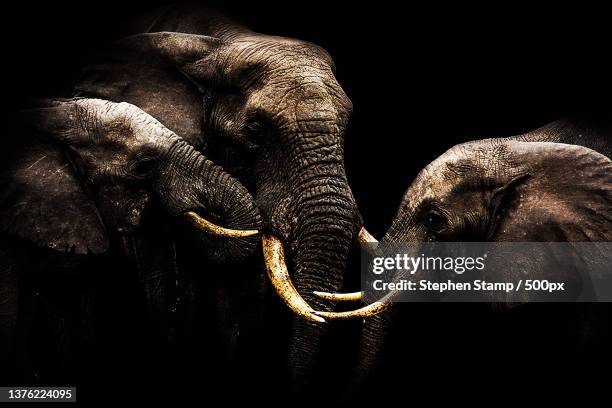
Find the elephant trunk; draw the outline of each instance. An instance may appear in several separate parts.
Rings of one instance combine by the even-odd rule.
[[[365,319],[362,325],[356,371],[352,384],[357,388],[367,385],[375,376],[383,359],[382,355],[391,329],[391,322],[396,311],[393,307],[376,315]]]
[[[391,323],[394,319],[394,316],[397,312],[396,308],[391,307],[379,313],[364,319],[361,329],[357,365],[352,383],[355,388],[354,392],[358,392],[358,389],[366,385],[374,379],[379,369],[380,364],[383,359],[383,353],[392,327]],[[381,242],[395,242],[393,227],[386,233]],[[380,300],[373,297],[369,297],[363,300],[367,305]]]
[[[301,187],[302,195],[296,206],[298,223],[293,232],[293,241],[295,249],[292,264],[296,289],[314,310],[329,311],[334,307],[333,303],[316,297],[313,291],[337,291],[341,289],[347,260],[356,230],[356,205],[343,172],[334,177],[324,176],[309,180]],[[302,384],[311,376],[327,326],[295,317],[293,322],[289,356],[290,367],[297,384]]]
[[[242,258],[251,254],[258,244],[258,238],[252,232],[258,231],[261,227],[260,215],[251,195],[241,183],[205,157],[189,144],[177,136],[163,161],[158,184],[156,189],[165,208],[174,216],[186,216],[197,227],[208,232],[200,234],[208,254],[214,259]],[[241,239],[226,239],[230,237]]]
[[[296,313],[291,327],[288,362],[294,384],[302,391],[311,379],[327,331],[324,319],[316,315],[316,311],[332,311],[334,304],[316,296],[314,292],[337,291],[341,289],[351,247],[361,225],[356,204],[348,183],[344,166],[344,133],[350,112],[350,103],[340,90],[315,79],[327,74],[314,71],[307,82],[289,91],[278,105],[277,119],[280,132],[278,141],[257,164],[261,176],[258,188],[258,201],[269,222],[268,229],[272,235],[278,236],[289,255],[289,265],[280,269],[288,270],[289,280],[281,287],[271,278],[272,284],[285,303]],[[266,255],[268,276],[273,268],[273,257]],[[272,166],[278,166],[279,172],[268,171]],[[273,277],[283,275],[277,272]]]

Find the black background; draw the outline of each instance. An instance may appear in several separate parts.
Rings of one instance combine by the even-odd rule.
[[[347,136],[346,157],[349,180],[368,229],[379,238],[389,225],[402,194],[419,170],[454,144],[466,140],[510,135],[525,132],[567,115],[611,109],[610,35],[607,9],[553,5],[539,9],[514,3],[506,5],[446,5],[436,2],[428,5],[386,1],[341,3],[332,1],[304,0],[300,2],[216,2],[218,6],[256,31],[311,40],[327,49],[336,62],[338,79],[354,104],[354,116]],[[584,357],[573,348],[584,334],[575,331],[563,338],[541,331],[555,319],[561,326],[571,305],[544,305],[503,317],[487,313],[474,317],[472,305],[411,305],[414,333],[407,329],[401,339],[416,358],[404,357],[402,370],[395,378],[397,384],[427,383],[436,388],[467,374],[470,366],[503,384],[548,376],[561,366],[561,372],[577,374],[565,365],[575,361],[593,365],[581,368],[589,372],[597,363],[595,356]],[[2,44],[4,73],[4,99],[9,111],[31,97],[68,96],[82,61],[101,44],[124,34],[123,21],[155,6],[156,2],[132,2],[111,0],[102,2],[18,2],[4,9]],[[520,319],[530,315],[528,324]]]

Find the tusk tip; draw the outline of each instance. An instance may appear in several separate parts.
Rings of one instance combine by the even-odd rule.
[[[231,229],[219,226],[203,218],[193,211],[188,211],[182,215],[197,228],[210,234],[222,237],[235,238],[243,238],[258,235],[260,231],[256,230],[239,230]]]
[[[246,237],[255,236],[259,234],[259,231],[257,230],[238,230],[236,231],[241,231],[243,237]]]
[[[327,323],[327,321],[321,316],[317,315],[317,312],[313,312],[309,317],[310,317],[310,320],[320,323]]]

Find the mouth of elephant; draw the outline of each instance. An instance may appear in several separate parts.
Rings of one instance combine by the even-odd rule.
[[[326,323],[328,319],[344,319],[358,317],[368,317],[379,313],[388,307],[387,302],[377,302],[359,309],[345,312],[328,312],[315,310],[306,302],[293,283],[287,266],[283,242],[273,234],[265,233],[262,237],[262,247],[266,272],[271,284],[278,295],[294,314],[308,321],[321,324]],[[358,301],[362,299],[362,292],[348,293],[334,293],[314,291],[314,295],[324,300],[335,301]],[[357,238],[359,245],[378,242],[362,227]]]

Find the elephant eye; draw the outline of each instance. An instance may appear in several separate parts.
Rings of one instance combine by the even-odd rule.
[[[133,177],[139,178],[143,178],[149,175],[152,171],[156,163],[156,161],[152,159],[142,159],[133,165],[131,169],[131,173]]]
[[[262,133],[263,129],[261,122],[257,119],[249,119],[245,125],[245,129],[248,134],[253,137],[257,137]]]
[[[428,229],[433,232],[439,232],[445,228],[446,224],[446,218],[436,210],[432,210],[427,213],[425,220],[425,223]]]
[[[244,128],[244,132],[248,139],[250,146],[248,147],[260,147],[268,142],[271,136],[271,129],[273,129],[273,124],[268,121],[262,114],[250,116],[246,121]]]

